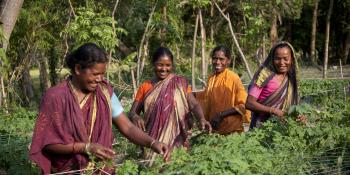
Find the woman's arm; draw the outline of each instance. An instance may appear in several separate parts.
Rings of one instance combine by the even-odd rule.
[[[277,116],[282,117],[284,116],[284,112],[281,110],[277,108],[266,106],[258,102],[256,98],[254,96],[250,95],[249,94],[247,100],[246,104],[246,108],[252,111],[256,112],[269,113]]]
[[[112,119],[114,124],[124,136],[134,143],[142,146],[151,148],[154,151],[160,154],[162,154],[165,159],[167,159],[169,155],[169,149],[167,145],[163,143],[157,141],[152,138],[145,133],[137,127],[131,123],[124,113],[122,113],[117,117]]]
[[[130,111],[128,115],[128,116],[131,120],[134,125],[136,125],[136,126],[144,131],[145,131],[145,126],[144,121],[140,116],[139,114],[141,113],[142,105],[142,103],[137,101],[134,101]]]
[[[213,131],[212,130],[211,126],[209,122],[205,120],[204,116],[203,111],[200,105],[195,98],[192,93],[189,93],[187,97],[187,99],[191,112],[195,113],[194,114],[197,118],[200,123],[201,126],[200,126],[202,130],[206,130],[205,129],[209,132]]]
[[[112,159],[114,157],[115,153],[112,149],[107,148],[99,144],[95,143],[73,142],[75,143],[67,144],[51,144],[44,146],[44,150],[50,153],[57,154],[84,154],[89,152],[90,153],[100,159],[104,159],[104,160],[108,159]]]

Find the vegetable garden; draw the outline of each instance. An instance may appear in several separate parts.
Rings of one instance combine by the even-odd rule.
[[[301,80],[300,87],[301,105],[292,107],[289,112],[287,122],[281,125],[277,119],[272,119],[265,124],[263,128],[241,134],[234,134],[227,136],[223,136],[215,134],[202,134],[197,131],[193,131],[190,150],[176,149],[172,155],[170,162],[164,163],[159,156],[150,168],[149,164],[150,160],[140,160],[140,152],[138,147],[130,143],[116,132],[117,141],[114,147],[118,154],[117,159],[113,162],[108,162],[116,165],[116,174],[238,174],[350,174],[350,105],[349,96],[350,80]],[[37,174],[38,170],[28,159],[28,147],[31,140],[31,134],[36,116],[36,111],[29,111],[22,108],[12,107],[9,116],[6,111],[1,111],[0,124],[0,167],[9,174]],[[298,115],[304,115],[308,117],[306,124],[295,121]],[[92,173],[96,170],[85,170],[86,174]]]

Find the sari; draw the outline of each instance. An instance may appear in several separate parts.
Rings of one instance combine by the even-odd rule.
[[[294,50],[292,46],[287,42],[279,42],[272,48],[268,56],[265,61],[261,66],[254,76],[249,86],[248,90],[250,95],[253,88],[257,87],[262,89],[262,91],[266,90],[271,92],[266,98],[257,97],[257,102],[263,105],[276,108],[284,111],[288,111],[290,106],[298,103],[297,80],[297,63]],[[289,45],[293,59],[291,70],[287,74],[279,86],[275,91],[271,90],[269,85],[273,80],[275,76],[277,71],[275,69],[272,64],[273,60],[274,53],[277,47],[282,44]],[[261,127],[263,122],[269,119],[271,115],[267,113],[261,113],[252,111],[252,119],[251,123],[250,128]]]
[[[143,102],[143,106],[144,116],[146,131],[151,137],[161,142],[168,144],[171,148],[183,146],[187,149],[189,146],[188,137],[190,132],[188,132],[191,128],[191,115],[189,107],[187,100],[187,94],[188,84],[186,79],[182,77],[172,74],[170,74],[167,78],[163,80],[156,83],[145,95]]]
[[[87,97],[79,104],[76,95],[76,91],[68,78],[67,80],[58,85],[47,90],[42,99],[38,116],[33,135],[31,147],[29,154],[30,159],[36,163],[40,168],[43,174],[84,169],[92,166],[89,163],[89,157],[85,154],[64,154],[64,155],[49,153],[44,150],[44,147],[50,144],[71,144],[75,142],[86,142],[97,143],[108,148],[112,148],[113,135],[112,130],[111,105],[110,101],[113,91],[111,86],[104,81],[99,84],[96,90]],[[107,167],[103,170],[113,173],[113,168]]]
[[[206,119],[207,121],[211,121],[216,113],[224,111],[233,108],[239,113],[237,114],[227,116],[223,119],[219,125],[218,129],[214,131],[220,134],[226,135],[235,132],[243,132],[244,130],[243,123],[250,123],[250,111],[245,109],[245,104],[247,96],[247,93],[238,75],[229,69],[225,69],[224,71],[219,74],[214,74],[209,77],[208,82],[208,87],[205,88],[205,90],[196,94],[197,99],[201,105]]]

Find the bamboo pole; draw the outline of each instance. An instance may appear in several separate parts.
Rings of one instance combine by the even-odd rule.
[[[342,61],[343,60],[339,59],[340,63],[340,66],[341,78],[344,78],[343,73],[342,65]]]
[[[191,62],[192,78],[192,88],[195,92],[196,88],[196,84],[195,80],[196,82],[195,75],[195,61],[196,53],[195,55],[196,49],[196,43],[198,27],[199,17],[198,13],[196,16],[196,19],[194,33],[193,37],[192,52]]]
[[[214,2],[217,8],[225,19],[226,19],[229,25],[229,28],[233,39],[236,46],[238,50],[240,55],[242,58],[244,62],[250,79],[252,79],[252,77],[253,77],[251,72],[247,61],[239,45],[238,40],[237,40],[235,35],[233,31],[233,27],[232,26],[231,21],[228,14],[226,16],[216,2]]]

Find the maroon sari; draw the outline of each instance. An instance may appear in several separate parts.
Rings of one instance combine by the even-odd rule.
[[[168,144],[172,147],[176,147],[183,146],[187,148],[189,147],[188,138],[188,132],[191,128],[191,115],[188,104],[187,99],[187,94],[188,84],[186,79],[177,75],[171,74],[165,79],[161,81],[154,85],[152,89],[146,94],[144,102],[145,119],[146,129],[147,133],[153,138],[164,143]]]
[[[110,102],[110,98],[113,92],[112,87],[105,82],[100,83],[95,92],[88,97],[84,105],[80,109],[69,79],[60,84],[47,90],[41,101],[40,109],[33,135],[31,147],[29,154],[30,159],[36,163],[41,169],[43,174],[47,174],[51,172],[58,172],[83,169],[87,166],[89,159],[87,155],[83,154],[68,154],[64,155],[47,153],[43,149],[46,145],[53,144],[71,144],[75,142],[87,142],[98,143],[106,147],[111,148],[113,139]]]

